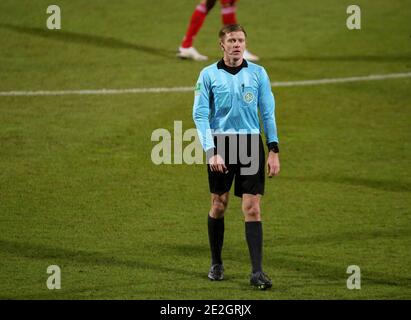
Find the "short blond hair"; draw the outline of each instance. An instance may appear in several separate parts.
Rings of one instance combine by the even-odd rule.
[[[247,34],[245,30],[241,25],[237,24],[230,24],[232,25],[227,25],[222,28],[219,32],[219,37],[222,41],[226,34],[233,32],[238,32],[240,31],[244,33],[245,37],[247,37]]]

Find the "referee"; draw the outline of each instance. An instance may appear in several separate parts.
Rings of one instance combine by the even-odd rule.
[[[263,67],[245,60],[243,54],[246,47],[246,32],[242,26],[236,24],[223,27],[219,33],[220,45],[223,52],[223,59],[203,69],[196,84],[193,111],[193,117],[202,146],[207,155],[209,188],[211,193],[211,208],[208,215],[208,231],[212,262],[208,276],[209,280],[222,280],[224,269],[221,255],[224,236],[224,214],[227,208],[230,190],[234,180],[234,195],[242,198],[242,209],[245,219],[245,234],[251,261],[252,269],[250,284],[262,290],[270,288],[272,284],[270,278],[263,272],[262,263],[263,234],[260,207],[260,198],[264,194],[265,172],[265,152],[261,137],[259,115],[262,120],[268,148],[268,156],[266,165],[268,177],[276,176],[280,170],[278,141],[274,110],[275,104],[268,75]]]

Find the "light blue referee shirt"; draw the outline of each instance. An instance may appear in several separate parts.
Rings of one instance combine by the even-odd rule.
[[[268,144],[274,142],[278,143],[277,130],[275,118],[275,101],[272,93],[270,80],[264,68],[256,64],[244,60],[240,71],[235,74],[230,73],[222,60],[202,69],[195,88],[195,96],[193,108],[193,117],[204,152],[215,147],[212,135],[221,133],[256,134],[261,132],[258,112],[259,110]]]

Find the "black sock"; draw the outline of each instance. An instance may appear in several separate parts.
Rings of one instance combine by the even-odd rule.
[[[263,236],[262,225],[261,221],[253,221],[249,222],[245,222],[245,232],[251,260],[252,265],[253,273],[257,272],[262,271],[262,250]]]
[[[208,231],[210,247],[211,250],[212,264],[222,264],[222,260],[221,255],[223,245],[224,235],[224,218],[218,219],[213,218],[208,215]]]

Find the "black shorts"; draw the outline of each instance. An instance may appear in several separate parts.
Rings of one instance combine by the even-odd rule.
[[[219,195],[230,191],[234,179],[235,177],[235,187],[234,192],[235,196],[242,197],[243,194],[263,195],[265,183],[265,153],[262,140],[259,134],[232,135],[219,135],[214,136],[214,142],[216,146],[215,152],[222,156],[228,170],[226,173],[216,172],[212,172],[209,165],[207,165],[209,185],[210,192]]]

